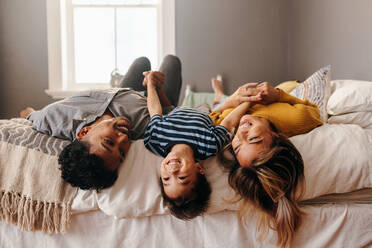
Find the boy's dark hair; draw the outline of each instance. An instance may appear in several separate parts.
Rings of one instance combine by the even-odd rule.
[[[117,170],[113,171],[108,170],[104,166],[104,160],[98,156],[94,154],[89,154],[89,146],[81,141],[75,140],[64,148],[59,155],[58,162],[61,166],[60,169],[62,173],[62,178],[73,186],[78,187],[84,190],[93,189],[98,191],[105,188],[109,187],[113,185],[117,178]]]
[[[197,179],[189,197],[187,198],[181,197],[173,199],[169,198],[165,193],[163,184],[161,178],[159,182],[161,189],[161,191],[165,204],[169,207],[171,214],[180,219],[189,220],[195,217],[200,215],[205,212],[208,206],[209,198],[210,198],[211,190],[210,186],[205,176],[205,175],[198,173]]]

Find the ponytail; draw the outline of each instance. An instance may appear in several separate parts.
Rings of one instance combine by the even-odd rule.
[[[275,217],[275,228],[278,234],[277,246],[288,248],[293,237],[293,235],[300,223],[302,213],[297,203],[297,202],[291,200],[286,197],[287,196],[283,196],[278,199],[276,214]]]

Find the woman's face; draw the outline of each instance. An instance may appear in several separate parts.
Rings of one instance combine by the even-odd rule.
[[[269,122],[265,118],[248,115],[245,115],[241,118],[237,132],[232,141],[232,147],[236,157],[239,163],[242,167],[249,167],[253,161],[269,151],[272,143],[272,133]]]

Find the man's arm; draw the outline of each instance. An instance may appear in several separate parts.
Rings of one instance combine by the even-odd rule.
[[[163,87],[157,87],[157,92],[162,108],[164,108],[168,107],[172,105],[166,95],[162,88]]]

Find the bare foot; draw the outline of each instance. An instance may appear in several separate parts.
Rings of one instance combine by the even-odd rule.
[[[26,108],[20,111],[19,116],[22,118],[27,118],[29,114],[30,114],[35,111],[33,108],[29,107]]]
[[[215,105],[219,103],[221,99],[224,95],[222,81],[217,79],[218,77],[220,80],[221,76],[219,75],[218,74],[217,78],[212,78],[211,81],[212,87],[214,91],[215,95],[215,96],[214,100],[213,105]]]

